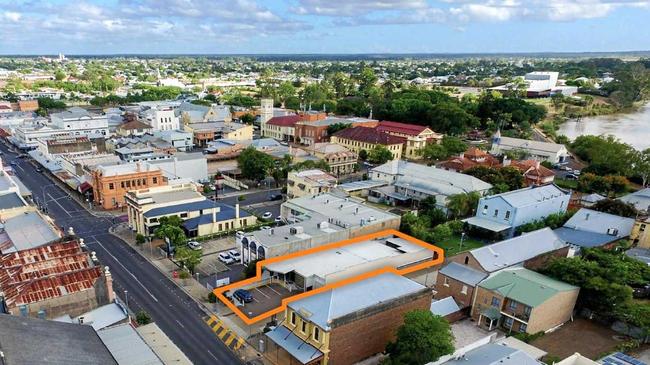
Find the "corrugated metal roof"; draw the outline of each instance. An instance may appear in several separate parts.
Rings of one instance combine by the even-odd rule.
[[[120,325],[104,329],[97,332],[98,335],[120,365],[164,365],[153,351],[144,341],[129,323]]]
[[[279,326],[266,334],[272,341],[292,355],[292,356],[303,364],[306,364],[323,356],[322,352],[293,334],[290,330],[283,326]]]
[[[440,269],[439,273],[451,278],[472,286],[475,286],[487,276],[487,274],[471,268],[467,266],[459,264],[455,262],[450,262],[450,263],[441,269]]]
[[[572,216],[564,225],[564,227],[577,230],[603,234],[612,234],[614,238],[620,238],[629,236],[631,233],[635,223],[634,219],[606,213],[584,208],[582,208]],[[617,231],[615,235],[610,229],[614,229]]]
[[[541,364],[521,350],[517,350],[503,345],[493,344],[487,344],[468,352],[458,359],[451,360],[444,363],[444,365],[527,365],[539,365]]]
[[[433,301],[430,307],[430,311],[435,315],[441,316],[445,316],[456,312],[460,310],[458,305],[452,297],[447,297],[437,301]]]

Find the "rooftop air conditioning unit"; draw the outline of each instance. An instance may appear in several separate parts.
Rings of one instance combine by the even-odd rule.
[[[608,228],[607,230],[607,234],[613,236],[618,236],[619,230],[615,228]]]
[[[301,234],[304,233],[304,228],[300,226],[295,226],[297,227],[291,227],[290,229],[290,233],[293,235]]]

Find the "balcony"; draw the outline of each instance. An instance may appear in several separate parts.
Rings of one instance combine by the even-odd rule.
[[[530,319],[530,313],[527,314],[523,312],[517,312],[516,310],[512,310],[512,309],[507,308],[501,311],[502,316],[503,315],[517,319],[519,321],[527,324]]]

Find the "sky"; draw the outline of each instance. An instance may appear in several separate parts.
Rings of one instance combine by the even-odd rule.
[[[490,53],[513,52],[604,52],[650,50],[650,0],[341,0],[0,0],[0,54],[225,54],[384,53]]]

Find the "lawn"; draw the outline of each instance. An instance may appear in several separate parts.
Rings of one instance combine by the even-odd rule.
[[[478,240],[471,238],[467,236],[463,239],[463,244],[461,249],[460,244],[461,239],[460,235],[453,236],[453,237],[442,242],[432,243],[435,245],[445,250],[445,256],[447,257],[455,255],[461,252],[467,251],[476,248],[481,247],[485,244]]]
[[[577,180],[573,180],[563,179],[556,178],[555,180],[554,178],[554,183],[559,187],[567,189],[573,189],[573,190],[577,189],[578,182]]]

